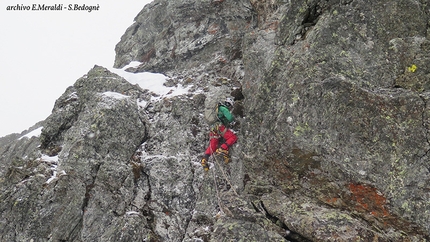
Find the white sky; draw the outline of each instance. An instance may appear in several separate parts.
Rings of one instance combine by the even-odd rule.
[[[52,0],[35,1],[31,0],[3,0],[0,4],[0,111],[1,118],[0,129],[0,137],[13,133],[20,133],[33,125],[49,116],[56,100],[65,90],[69,86],[73,85],[76,80],[85,74],[96,64],[109,68],[113,66],[115,54],[114,49],[127,28],[133,23],[133,19],[147,3],[153,0],[78,0],[71,2]],[[100,5],[99,11],[70,11],[66,10],[58,11],[27,11],[23,10],[7,11],[7,6],[29,6],[33,3],[51,5],[63,3],[64,7],[70,4]]]

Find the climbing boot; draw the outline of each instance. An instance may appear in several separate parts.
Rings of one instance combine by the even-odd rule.
[[[208,162],[207,162],[206,158],[202,158],[201,162],[201,166],[202,165],[204,170],[207,171],[209,170]]]
[[[230,157],[226,155],[223,156],[223,157],[225,164],[228,164],[230,161]]]
[[[228,150],[226,150],[222,148],[218,148],[216,151],[217,154],[221,154],[227,156],[228,156],[229,153]]]

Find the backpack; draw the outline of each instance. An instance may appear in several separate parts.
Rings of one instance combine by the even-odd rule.
[[[206,109],[204,114],[205,118],[210,126],[216,123],[221,121],[219,117],[218,116],[219,106],[223,104],[220,103],[215,103],[217,104],[212,104],[212,107]]]
[[[223,93],[219,92],[220,93],[214,93],[207,97],[205,101],[204,117],[209,125],[213,125],[213,124],[221,122],[225,125],[229,125],[227,124],[232,121],[230,116],[230,121],[229,121],[221,116],[222,117],[218,117],[219,108],[223,106],[225,107],[224,103],[218,100],[225,100],[226,98]]]

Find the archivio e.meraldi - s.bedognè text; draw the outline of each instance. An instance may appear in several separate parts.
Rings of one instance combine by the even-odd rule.
[[[101,9],[100,8],[99,4],[95,5],[77,4],[56,4],[52,5],[42,4],[35,4],[27,5],[21,4],[17,4],[15,5],[11,5],[6,7],[7,12],[8,11],[60,11],[64,10],[71,11],[87,11],[89,12],[94,11],[98,11]]]

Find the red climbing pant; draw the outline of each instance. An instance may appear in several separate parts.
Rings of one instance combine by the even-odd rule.
[[[210,140],[209,147],[206,149],[205,154],[208,155],[212,155],[217,149],[221,138],[223,138],[224,142],[220,147],[225,150],[228,150],[230,146],[231,146],[237,141],[237,137],[232,130],[231,130],[227,128],[223,125],[220,125],[213,129],[212,130],[209,135],[210,136]]]

